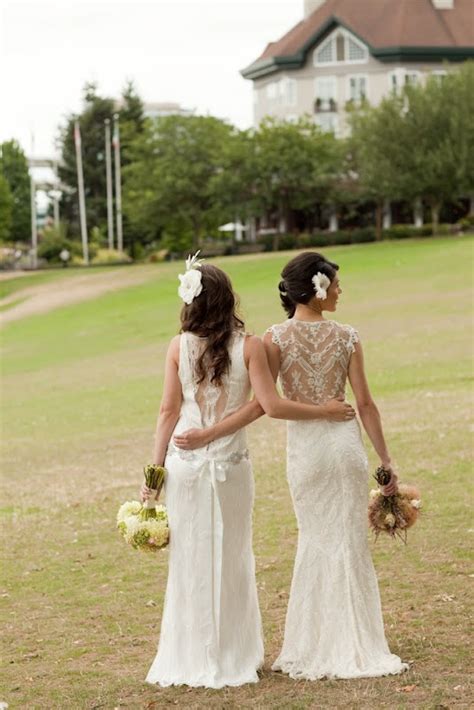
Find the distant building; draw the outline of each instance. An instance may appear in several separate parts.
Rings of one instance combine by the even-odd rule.
[[[149,118],[154,118],[173,115],[186,116],[194,115],[194,110],[183,108],[180,104],[171,102],[144,102],[144,115]]]
[[[254,82],[254,121],[257,126],[266,115],[292,121],[305,114],[313,116],[316,123],[338,135],[346,135],[348,128],[346,108],[365,99],[376,105],[391,91],[397,91],[407,82],[420,82],[430,74],[443,75],[449,66],[474,57],[474,0],[304,0],[305,18],[276,42],[270,42],[260,57],[241,72],[244,77]]]

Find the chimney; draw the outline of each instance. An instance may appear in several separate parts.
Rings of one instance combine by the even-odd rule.
[[[453,9],[454,7],[454,0],[432,0],[432,3],[435,9],[440,10],[446,10]]]
[[[306,18],[325,3],[327,0],[304,0],[304,17]]]

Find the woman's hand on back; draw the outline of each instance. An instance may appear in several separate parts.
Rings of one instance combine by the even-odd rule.
[[[340,398],[328,400],[324,406],[325,406],[327,413],[326,418],[332,421],[348,421],[353,419],[356,415],[354,408],[341,397]]]
[[[204,447],[212,441],[209,429],[204,429],[194,428],[185,431],[173,437],[173,443],[178,448],[186,450],[191,450]]]

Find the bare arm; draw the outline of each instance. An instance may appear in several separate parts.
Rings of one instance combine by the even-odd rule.
[[[333,400],[320,406],[290,402],[291,408],[282,410],[279,403],[287,404],[289,400],[283,399],[279,396],[275,386],[275,382],[278,376],[280,365],[280,350],[272,341],[271,336],[268,332],[264,337],[264,355],[266,352],[266,367],[263,363],[263,358],[261,365],[266,372],[265,386],[270,393],[271,402],[279,408],[280,416],[269,414],[277,418],[290,419],[308,419],[325,418],[340,421],[352,418],[356,415],[351,406],[341,401]],[[174,438],[174,443],[178,448],[191,449],[202,447],[214,440],[231,434],[253,422],[265,413],[265,409],[259,404],[258,397],[242,406],[235,412],[216,424],[205,429],[191,429]],[[246,340],[244,351],[245,362],[250,374],[250,362],[253,346],[251,340],[261,341],[255,336]]]
[[[274,378],[271,371],[264,346],[261,340],[257,336],[252,336],[247,339],[246,345],[248,356],[248,367],[251,384],[256,397],[266,414],[273,418],[296,420],[309,420],[325,418],[340,420],[348,420],[354,418],[354,411],[350,405],[334,399],[323,405],[315,405],[291,401],[280,397],[276,388]],[[273,364],[273,370],[275,371],[276,360]],[[336,410],[337,414],[333,415]]]
[[[387,486],[381,487],[384,495],[391,495],[397,491],[397,477],[392,465],[390,456],[384,436],[380,414],[371,394],[365,373],[363,351],[360,342],[357,342],[351,356],[348,373],[350,384],[355,396],[357,409],[364,428],[376,452],[380,458],[381,465],[386,469],[392,471],[392,480]]]
[[[179,354],[179,336],[176,336],[171,342],[166,357],[163,393],[156,428],[153,458],[153,463],[160,466],[163,466],[168,446],[172,433],[180,414],[182,398],[182,389],[178,374]]]

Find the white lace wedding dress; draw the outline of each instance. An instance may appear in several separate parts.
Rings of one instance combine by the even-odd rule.
[[[169,572],[158,651],[146,678],[148,682],[165,686],[181,684],[219,688],[258,681],[257,670],[263,663],[263,642],[255,576],[255,565],[252,547],[252,513],[254,494],[253,476],[247,448],[245,429],[217,440],[205,448],[188,451],[180,450],[170,444],[165,463],[168,473],[164,487],[170,527]],[[218,388],[205,381],[197,386],[193,367],[203,347],[203,340],[188,331],[180,336],[179,376],[182,384],[183,400],[180,417],[174,433],[208,426],[232,413],[249,399],[250,385],[243,353],[245,336],[236,332],[230,346],[231,366],[222,386]]]
[[[287,673],[293,678],[356,678],[400,673],[408,666],[390,652],[385,638],[378,586],[368,544],[367,517],[367,488],[368,466],[358,423],[355,419],[347,422],[313,421],[288,421],[287,473],[299,530],[298,545],[285,628],[284,644],[272,668]],[[272,339],[281,351],[280,378],[285,397],[297,401],[318,404],[344,394],[349,361],[358,337],[354,328],[331,321],[307,322],[290,319],[270,328]]]

